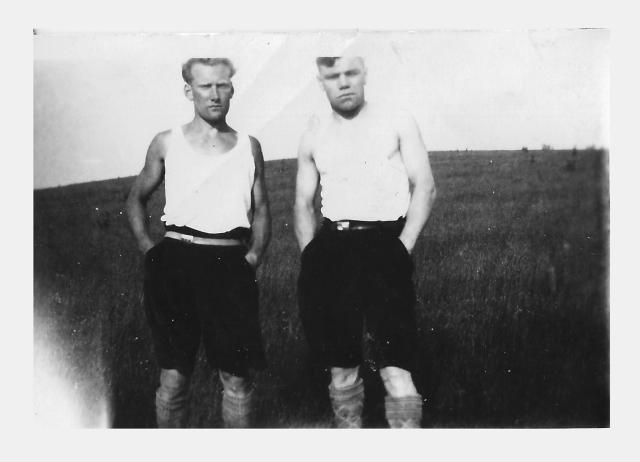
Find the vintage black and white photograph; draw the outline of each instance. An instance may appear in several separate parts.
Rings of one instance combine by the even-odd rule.
[[[34,414],[36,425],[46,428],[461,429],[541,429],[610,427],[609,230],[609,29],[554,28],[522,30],[318,31],[158,33],[61,32],[33,30],[33,250],[33,297]]]

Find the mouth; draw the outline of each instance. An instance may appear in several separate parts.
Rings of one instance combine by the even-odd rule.
[[[354,93],[347,93],[338,96],[339,99],[344,99],[356,97]]]

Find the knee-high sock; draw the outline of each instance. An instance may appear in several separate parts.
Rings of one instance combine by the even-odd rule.
[[[354,384],[346,388],[337,389],[330,385],[329,390],[334,416],[334,420],[337,428],[362,428],[362,414],[364,402],[364,384],[360,377]]]
[[[252,389],[250,392],[243,396],[234,396],[229,394],[223,390],[222,405],[222,414],[223,422],[226,428],[249,428],[251,423],[252,402],[254,390]]]
[[[388,395],[385,399],[385,410],[386,418],[391,428],[420,428],[422,416],[422,397],[420,395],[406,397],[394,398]]]
[[[180,428],[184,427],[186,421],[188,409],[187,408],[188,395],[186,393],[169,399],[165,398],[158,392],[156,394],[156,416],[158,428]]]

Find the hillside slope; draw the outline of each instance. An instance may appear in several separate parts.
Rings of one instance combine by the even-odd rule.
[[[434,153],[431,158],[439,194],[434,210],[415,252],[421,365],[415,379],[425,398],[424,427],[588,427],[609,425],[609,346],[607,292],[608,187],[604,166],[607,157],[599,151],[535,152]],[[72,400],[82,403],[76,425],[130,427],[154,426],[154,392],[158,374],[141,305],[141,259],[127,226],[124,203],[132,177],[34,191],[34,329],[36,364],[36,404],[49,403],[43,363],[54,367]],[[299,258],[292,227],[295,160],[266,162],[267,182],[273,218],[273,240],[258,275],[261,293],[261,317],[269,368],[255,376],[258,389],[258,427],[327,427],[331,418],[326,392],[327,377],[307,365],[305,340],[298,317],[295,292]],[[218,382],[202,360],[194,374],[190,427],[220,427]],[[371,364],[363,369],[367,390],[365,425],[384,426],[381,385]],[[161,237],[160,218],[163,192],[154,194],[149,209],[154,237]]]

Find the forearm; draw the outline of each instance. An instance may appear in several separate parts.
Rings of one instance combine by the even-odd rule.
[[[412,191],[410,203],[407,211],[405,224],[399,238],[405,245],[410,253],[412,251],[420,234],[425,226],[431,212],[435,197],[435,189],[432,185],[424,184],[415,186]]]
[[[127,201],[126,210],[130,228],[137,242],[138,248],[143,252],[145,252],[151,248],[154,244],[148,232],[148,223],[145,204],[139,199],[130,197]]]
[[[271,231],[271,220],[267,206],[260,206],[254,211],[253,220],[251,226],[252,236],[248,253],[255,254],[257,261],[260,261],[266,249],[270,239]]]
[[[314,209],[311,205],[304,204],[294,206],[294,225],[295,233],[300,249],[303,250],[313,238],[316,232],[317,222]]]

